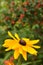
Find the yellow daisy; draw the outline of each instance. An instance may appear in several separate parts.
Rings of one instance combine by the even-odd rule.
[[[6,39],[3,45],[3,46],[7,48],[6,51],[13,49],[14,51],[14,57],[16,60],[19,56],[21,54],[26,61],[27,59],[27,52],[34,55],[37,55],[37,51],[33,48],[35,48],[37,49],[41,47],[34,44],[36,44],[40,41],[38,40],[31,40],[27,38],[22,38],[20,39],[18,35],[18,34],[15,33],[14,36],[8,31],[8,35],[13,39]]]

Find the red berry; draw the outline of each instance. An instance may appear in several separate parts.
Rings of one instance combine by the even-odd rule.
[[[43,21],[42,22],[41,20],[40,25],[43,25]]]
[[[11,58],[10,56],[10,61],[13,61],[14,59],[13,55]]]
[[[25,15],[24,14],[20,14],[20,19],[24,18]]]
[[[41,5],[39,2],[37,6],[40,7]]]
[[[6,15],[5,20],[9,20],[10,19],[8,15],[7,17]]]
[[[13,0],[11,3],[13,6],[15,4]]]
[[[11,24],[14,25],[15,23],[14,19],[13,21],[12,19]]]
[[[34,7],[36,8],[40,8],[41,4],[39,3]]]
[[[34,12],[34,15],[37,15],[37,12]]]
[[[43,4],[40,5],[43,7]]]
[[[29,2],[27,1],[22,4],[24,5],[29,5]]]
[[[23,9],[26,13],[27,9],[27,8],[23,8]]]

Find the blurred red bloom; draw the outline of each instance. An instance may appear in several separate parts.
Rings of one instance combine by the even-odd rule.
[[[5,20],[9,20],[10,19],[8,15],[7,17],[6,15]]]
[[[11,24],[14,25],[15,23],[14,19],[13,21],[12,19]]]
[[[34,7],[36,8],[40,8],[41,4],[39,3]]]
[[[4,63],[6,65],[14,65],[13,60],[15,59],[12,57],[11,56],[9,60],[5,60]]]
[[[23,8],[23,9],[25,12],[28,11],[27,8]]]
[[[13,1],[10,3],[13,5],[16,3]]]
[[[24,14],[20,14],[20,19],[24,18],[25,15]]]
[[[22,4],[24,5],[29,5],[29,2],[27,1]]]

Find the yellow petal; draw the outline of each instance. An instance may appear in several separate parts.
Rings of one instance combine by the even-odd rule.
[[[25,60],[27,60],[27,54],[24,50],[22,54],[22,55]]]
[[[17,43],[15,43],[12,48],[14,50],[18,48],[19,48],[19,44]]]
[[[15,42],[14,40],[10,39],[6,39],[3,45],[5,47],[10,47],[14,46]]]
[[[11,48],[7,48],[7,49],[4,50],[7,51],[11,50]]]
[[[27,59],[27,53],[21,48],[19,48],[19,53],[22,54],[23,57],[26,61]]]
[[[22,54],[23,52],[23,50],[20,46],[19,48],[19,53]]]
[[[18,59],[18,58],[20,54],[18,49],[17,48],[14,52],[14,59]]]
[[[23,50],[27,52],[28,48],[28,46],[22,46]]]
[[[17,39],[20,40],[20,39],[17,33],[14,34]]]
[[[37,55],[37,51],[33,48],[32,47],[28,47],[28,48],[27,52],[34,55]]]
[[[6,39],[4,44],[2,45],[5,47],[12,48],[10,49],[15,49],[19,47],[19,45],[16,40],[8,39]]]
[[[36,44],[40,41],[38,40],[30,40],[29,44],[30,42],[30,46],[32,44]]]
[[[12,38],[15,39],[13,35],[8,31],[8,35]]]
[[[22,40],[29,41],[29,39],[27,38],[21,38],[24,39]]]
[[[22,38],[22,40],[24,40],[28,45],[30,40],[27,38]]]
[[[35,46],[37,45],[33,46],[35,48],[42,48],[39,46]]]

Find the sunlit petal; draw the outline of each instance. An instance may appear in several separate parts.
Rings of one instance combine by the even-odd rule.
[[[22,54],[22,55],[25,60],[27,60],[27,54],[24,50]]]
[[[15,39],[13,35],[8,31],[8,35],[12,38]]]
[[[5,47],[10,47],[14,45],[15,43],[15,41],[11,39],[6,39],[3,45]]]
[[[32,44],[36,44],[40,41],[38,40],[30,40],[30,42],[28,43]]]
[[[14,58],[17,59],[18,59],[18,58],[20,54],[19,55],[19,50],[17,48],[14,52]]]
[[[35,48],[42,48],[39,46],[35,46],[37,45],[33,46]]]
[[[27,52],[28,48],[27,46],[22,46],[23,50]]]
[[[28,48],[27,52],[34,55],[37,55],[37,51],[33,48],[32,47],[28,47]]]
[[[7,48],[7,49],[4,50],[7,51],[11,50],[11,48]]]
[[[30,40],[27,38],[22,38],[22,40],[24,40],[28,45]]]
[[[23,50],[20,46],[19,51],[19,53],[22,54],[23,52]]]
[[[17,33],[14,34],[17,39],[20,40],[20,39]]]
[[[5,41],[3,45],[3,47],[8,47],[12,49],[15,49],[19,47],[18,41],[17,43],[16,40],[8,39],[6,40]]]

